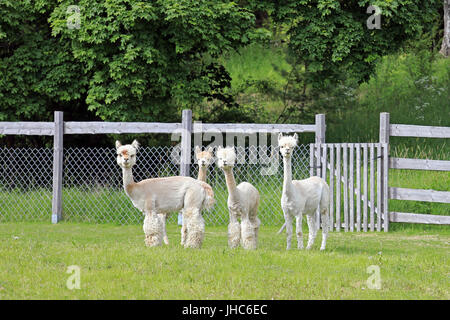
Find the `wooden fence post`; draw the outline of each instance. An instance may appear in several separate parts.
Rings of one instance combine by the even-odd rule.
[[[380,123],[379,142],[382,143],[389,143],[390,129],[389,131],[390,121],[390,114],[388,113],[380,113]]]
[[[182,110],[182,123],[181,146],[181,150],[180,173],[181,176],[190,176],[191,151],[191,145],[192,123],[192,111],[188,109]]]
[[[57,110],[54,114],[54,143],[53,166],[53,183],[52,206],[52,223],[56,223],[62,220],[62,197],[63,175],[63,139],[64,131],[63,112]]]
[[[325,143],[326,126],[325,119],[325,115],[323,114],[317,114],[315,117],[316,132],[315,133],[315,142],[316,144],[321,143]]]
[[[320,158],[321,156],[321,144],[325,143],[326,126],[325,119],[325,114],[315,114],[315,124],[316,128],[315,135],[315,144],[317,145],[316,154],[318,168],[316,170],[316,175],[321,177],[323,171],[326,172],[326,159],[322,162]],[[320,214],[317,210],[316,215],[316,222],[320,229]]]
[[[180,176],[190,176],[191,151],[191,137],[193,125],[192,120],[192,110],[188,109],[184,109],[186,110],[182,110],[182,123],[181,146],[180,172]],[[178,216],[178,224],[181,225],[182,223],[182,217],[180,213]]]
[[[381,190],[382,194],[382,207],[383,227],[385,232],[387,232],[389,227],[389,219],[388,196],[388,187],[389,165],[389,148],[390,126],[390,113],[380,113],[380,127],[379,138],[381,146],[380,147],[382,150],[382,186]]]

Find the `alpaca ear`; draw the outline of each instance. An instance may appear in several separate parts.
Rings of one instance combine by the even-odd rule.
[[[297,143],[298,140],[298,136],[296,132],[293,137]]]
[[[199,146],[195,146],[195,151],[194,149],[195,154],[201,153],[200,152],[200,150]]]
[[[219,145],[217,149],[217,151],[219,151],[223,149],[223,147]]]
[[[131,145],[137,150],[139,149],[140,145],[138,141],[136,140],[134,140]]]
[[[281,132],[280,132],[278,136],[278,141],[282,139],[280,138],[283,138],[283,136]]]
[[[214,152],[213,151],[213,147],[208,147],[207,151],[210,153]]]
[[[118,139],[115,143],[116,149],[120,148],[122,145],[120,141]]]

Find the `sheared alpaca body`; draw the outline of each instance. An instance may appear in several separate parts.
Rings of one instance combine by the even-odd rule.
[[[283,137],[280,133],[279,140],[279,147],[283,157],[284,171],[283,192],[282,190],[281,204],[284,215],[287,237],[287,250],[291,249],[291,242],[293,230],[293,219],[295,216],[296,222],[297,245],[299,249],[303,249],[302,217],[306,214],[309,231],[309,235],[307,249],[311,248],[315,240],[319,226],[316,222],[315,215],[318,210],[321,215],[322,225],[322,241],[320,250],[326,249],[326,244],[328,233],[328,226],[329,188],[326,182],[322,178],[316,177],[312,177],[302,180],[292,180],[292,169],[291,158],[292,152],[297,144],[297,135]]]
[[[167,215],[171,212],[183,209],[187,220],[188,232],[185,246],[197,248],[201,247],[204,236],[204,223],[201,213],[202,210],[212,207],[214,203],[214,194],[211,187],[207,184],[189,177],[184,177],[180,176],[148,179],[136,183],[133,178],[132,171],[135,162],[138,145],[136,140],[130,145],[123,145],[118,141],[116,142],[117,154],[117,162],[122,167],[123,175],[123,183],[125,191],[135,207],[141,211],[145,216],[143,229],[146,237],[144,242],[149,246],[161,246],[163,238],[167,245],[168,241],[165,230],[165,222]]]
[[[213,149],[214,148],[210,147],[205,151],[201,151],[199,147],[197,146],[196,145],[195,152],[197,162],[199,166],[199,171],[197,180],[201,181],[206,183],[208,166],[209,166],[213,157],[213,152],[212,154]],[[186,241],[187,233],[187,225],[185,221],[186,219],[182,218],[181,239],[181,244],[184,245]],[[184,213],[182,210],[182,217]]]
[[[229,211],[230,221],[228,227],[228,244],[230,248],[236,248],[241,244],[244,249],[257,249],[257,244],[260,221],[257,216],[257,211],[260,199],[259,191],[251,184],[247,182],[243,182],[236,186],[233,171],[236,155],[233,147],[229,148],[219,148],[217,152],[218,165],[224,172],[229,195],[227,202]]]

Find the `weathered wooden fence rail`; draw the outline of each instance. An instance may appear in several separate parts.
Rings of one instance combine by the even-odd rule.
[[[180,140],[181,151],[180,160],[179,174],[186,176],[190,174],[190,167],[192,146],[191,135],[198,134],[216,132],[229,134],[230,133],[246,136],[263,132],[272,133],[282,132],[287,133],[297,132],[301,133],[308,132],[315,133],[315,142],[325,142],[325,118],[323,114],[316,115],[316,123],[304,125],[298,124],[252,124],[192,123],[192,110],[183,110],[181,123],[139,122],[105,122],[93,121],[89,122],[63,121],[63,112],[55,112],[53,122],[0,122],[0,135],[42,135],[54,137],[53,172],[52,222],[56,223],[62,219],[63,161],[64,135],[73,134],[127,134],[154,133],[173,134],[172,138]]]
[[[450,224],[450,216],[396,212],[389,212],[389,199],[413,201],[421,201],[445,203],[450,203],[450,192],[432,190],[389,187],[389,169],[431,170],[440,171],[450,171],[450,161],[425,159],[398,158],[389,156],[389,136],[433,138],[450,138],[450,128],[399,124],[389,124],[389,113],[380,113],[380,126],[379,143],[369,143],[311,144],[311,164],[310,175],[316,175],[326,179],[329,184],[331,193],[330,208],[331,229],[338,231],[342,228],[346,231],[375,231],[388,231],[390,222],[420,223],[431,224]],[[318,223],[320,220],[319,214],[317,215]]]
[[[450,138],[450,127],[424,126],[400,124],[389,124],[389,113],[382,113],[379,119],[387,124],[387,140],[389,143],[389,136],[431,138]],[[404,200],[411,201],[420,201],[444,203],[450,203],[450,192],[422,189],[399,188],[389,187],[386,199]],[[424,170],[441,171],[450,171],[450,161],[423,159],[395,158],[390,158],[388,164],[390,169]],[[399,212],[389,212],[389,220],[393,222],[417,223],[432,224],[450,224],[450,216],[443,216],[428,214],[409,213]]]
[[[328,181],[331,192],[330,210],[331,220],[330,229],[338,231],[389,231],[389,222],[450,224],[450,216],[440,216],[429,214],[389,212],[388,199],[450,203],[450,192],[432,190],[389,187],[389,169],[450,171],[450,161],[425,159],[398,158],[389,156],[389,136],[433,138],[450,138],[450,128],[399,124],[390,124],[388,113],[380,113],[380,131],[378,143],[325,143],[325,118],[324,114],[316,115],[315,124],[240,124],[204,123],[192,122],[192,110],[183,110],[181,123],[109,122],[64,122],[62,112],[55,112],[54,122],[0,122],[0,135],[45,135],[54,137],[53,162],[52,223],[62,220],[63,153],[65,134],[128,134],[153,133],[172,134],[172,139],[179,141],[181,149],[179,175],[189,175],[190,171],[191,152],[193,146],[192,135],[195,143],[202,143],[195,139],[198,134],[211,138],[215,133],[231,135],[230,141],[234,141],[233,134],[242,135],[243,138],[255,139],[255,133],[301,133],[310,132],[315,134],[315,143],[310,145],[310,175],[319,175]]]

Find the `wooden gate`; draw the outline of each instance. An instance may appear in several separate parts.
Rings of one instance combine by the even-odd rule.
[[[389,226],[387,197],[388,189],[388,145],[384,143],[346,143],[332,144],[327,143],[323,144],[310,144],[310,161],[311,165],[310,176],[319,176],[326,180],[330,188],[330,230],[359,231],[387,231]]]
[[[310,145],[310,176],[319,176],[326,180],[330,187],[330,230],[361,231],[388,231],[390,222],[437,224],[450,224],[450,215],[441,215],[395,212],[389,212],[388,199],[450,203],[450,192],[432,190],[389,187],[389,169],[425,170],[450,171],[450,161],[441,160],[397,158],[389,156],[389,136],[406,137],[437,138],[450,139],[450,127],[440,127],[397,124],[390,124],[389,113],[380,113],[380,143],[348,143],[330,144],[317,142]],[[320,223],[319,213],[317,218]]]

